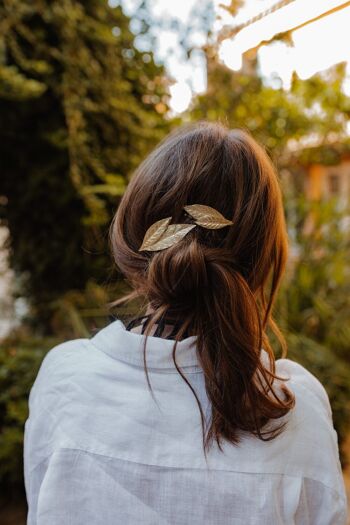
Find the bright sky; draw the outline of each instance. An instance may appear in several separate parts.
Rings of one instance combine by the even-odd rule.
[[[349,38],[350,18],[350,5],[348,7],[293,32],[293,47],[289,47],[280,41],[260,48],[258,56],[261,73],[266,82],[274,86],[282,85],[288,89],[293,69],[302,78],[306,79],[315,73],[344,60],[348,61],[348,78],[343,88],[350,94],[350,42]],[[231,0],[213,0],[207,3],[202,0],[178,0],[174,3],[167,0],[151,0],[150,5],[153,20],[176,21],[184,27],[192,26],[190,34],[190,44],[198,48],[205,43],[205,31],[198,20],[205,14],[209,13],[214,34],[219,32],[225,24],[238,25],[277,3],[277,0],[246,0],[245,5],[234,19],[220,7],[220,4],[228,4]],[[190,60],[186,57],[180,44],[179,30],[169,27],[155,31],[155,55],[158,60],[164,62],[168,71],[175,81],[171,89],[171,107],[175,113],[180,113],[188,107],[192,94],[204,91],[206,87],[206,74],[204,57],[200,51],[192,53]],[[242,52],[258,42],[260,38],[268,38],[272,35],[304,21],[308,17],[316,16],[322,11],[343,3],[339,0],[296,0],[294,2],[243,30],[234,39],[224,41],[220,51],[220,57],[227,66],[236,69],[240,69]],[[141,0],[123,0],[122,4],[126,12],[132,16]],[[211,14],[209,3],[213,6]]]
[[[308,78],[317,72],[325,69],[336,63],[350,60],[349,34],[350,18],[350,6],[340,10],[296,30],[292,34],[293,46],[291,47],[282,42],[277,42],[260,48],[258,55],[261,72],[268,79],[272,80],[274,75],[278,75],[284,87],[288,88],[293,70],[295,70],[302,79]],[[234,70],[241,68],[241,53],[256,45],[264,39],[269,39],[275,34],[297,26],[344,2],[337,0],[323,0],[316,2],[300,0],[295,1],[265,18],[242,30],[234,39],[225,41],[221,48],[221,57],[226,64]]]

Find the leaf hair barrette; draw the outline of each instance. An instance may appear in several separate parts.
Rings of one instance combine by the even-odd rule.
[[[158,251],[169,247],[177,243],[189,233],[195,226],[201,226],[208,229],[218,229],[234,224],[231,220],[226,219],[219,211],[209,206],[197,204],[183,206],[185,210],[194,220],[196,224],[169,224],[173,217],[168,217],[155,222],[150,226],[146,232],[141,246],[137,251]]]

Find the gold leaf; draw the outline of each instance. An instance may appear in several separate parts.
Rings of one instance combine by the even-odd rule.
[[[197,225],[194,224],[172,224],[167,226],[166,230],[162,232],[161,236],[151,244],[147,243],[146,247],[141,247],[139,251],[155,251],[162,250],[171,246],[179,242],[190,231]]]
[[[219,229],[234,223],[230,220],[226,219],[220,212],[213,208],[205,205],[197,204],[190,205],[184,206],[184,208],[188,214],[192,216],[196,223],[196,224],[209,229]]]
[[[160,239],[162,235],[166,229],[168,225],[171,220],[171,217],[168,217],[155,222],[151,225],[146,232],[141,246],[138,251],[145,251],[149,249],[149,246],[151,246]]]

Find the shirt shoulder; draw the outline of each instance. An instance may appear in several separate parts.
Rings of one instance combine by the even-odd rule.
[[[299,403],[303,403],[304,407],[310,406],[313,410],[318,409],[333,425],[332,416],[332,411],[328,395],[326,389],[317,377],[299,363],[287,358],[284,358],[276,360],[276,374],[288,378],[286,384],[295,394],[298,399]]]
[[[281,457],[285,463],[287,474],[296,475],[321,483],[343,498],[344,494],[344,487],[339,456],[338,436],[333,423],[332,411],[329,398],[326,389],[318,378],[301,364],[290,359],[285,358],[276,360],[276,375],[287,380],[282,381],[295,397],[295,405],[286,416],[287,426],[281,436],[272,442],[276,447],[277,452],[275,457]],[[288,448],[288,461],[286,461],[285,452]]]
[[[49,350],[42,361],[38,372],[29,394],[29,408],[32,409],[49,390],[54,391],[56,387],[57,383],[61,382],[66,376],[71,374],[74,367],[74,361],[78,360],[80,361],[87,355],[89,340],[81,338],[67,341],[59,344]]]

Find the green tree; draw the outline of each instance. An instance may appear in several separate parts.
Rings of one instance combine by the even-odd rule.
[[[334,200],[319,202],[308,201],[302,194],[286,200],[286,210],[290,229],[294,231],[294,249],[290,258],[289,269],[281,297],[282,321],[288,331],[302,334],[331,349],[334,356],[347,361],[350,354],[350,328],[347,321],[350,316],[350,273],[348,265],[350,254],[349,214]]]
[[[232,127],[241,127],[248,130],[268,148],[277,163],[283,164],[291,139],[297,142],[310,136],[317,137],[323,145],[329,138],[340,136],[343,143],[341,150],[350,149],[350,142],[345,132],[350,112],[350,98],[343,93],[342,86],[345,74],[344,63],[329,69],[328,74],[319,74],[305,81],[293,76],[291,89],[275,88],[265,84],[259,74],[257,62],[250,58],[243,70],[236,72],[231,70],[219,61],[215,46],[210,45],[206,50],[208,76],[208,87],[206,92],[195,97],[188,113],[188,118],[194,120],[201,119],[220,120]],[[325,148],[317,151],[305,149],[301,154],[301,160],[305,163],[315,160],[320,161],[336,162],[338,157]]]
[[[46,324],[50,316],[50,303],[67,290],[83,288],[89,277],[102,278],[108,267],[105,236],[100,233],[101,225],[105,228],[132,171],[153,145],[163,136],[168,126],[164,115],[168,109],[167,80],[162,67],[155,64],[152,53],[141,53],[134,45],[135,36],[129,29],[129,20],[119,7],[111,8],[106,0],[32,0],[0,0],[0,155],[2,159],[2,172],[0,186],[0,213],[10,232],[11,264],[22,279],[21,293],[27,294],[36,308],[38,318]]]
[[[282,89],[275,89],[265,85],[254,69],[249,74],[242,71],[234,72],[219,62],[215,52],[211,47],[207,51],[208,73],[208,87],[207,92],[196,97],[189,112],[189,117],[194,120],[201,118],[212,120],[220,120],[232,127],[241,127],[249,130],[259,140],[277,156],[283,151],[288,140],[292,137],[297,138],[307,133],[310,128],[310,124],[296,100]]]

